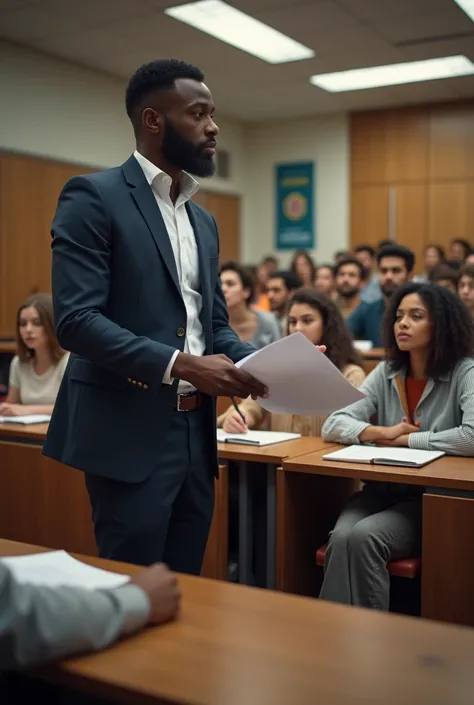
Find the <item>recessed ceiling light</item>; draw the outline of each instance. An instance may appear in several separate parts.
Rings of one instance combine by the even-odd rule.
[[[474,64],[464,56],[454,56],[450,57],[372,67],[325,74],[315,75],[309,79],[312,84],[330,92],[339,92],[360,90],[381,87],[463,76],[474,73]]]
[[[200,0],[200,1],[168,8],[163,11],[168,15],[239,49],[255,56],[269,63],[276,64],[312,58],[315,52],[265,24],[220,0]]]
[[[465,12],[472,21],[474,21],[474,0],[454,0],[459,7]]]

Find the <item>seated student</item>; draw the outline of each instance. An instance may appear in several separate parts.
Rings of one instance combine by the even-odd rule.
[[[328,416],[321,433],[324,440],[346,444],[370,443],[383,446],[396,446],[427,450],[438,450],[454,455],[474,457],[474,324],[465,306],[448,289],[430,284],[410,283],[393,293],[384,321],[384,340],[387,359],[376,367],[361,386],[366,398]],[[320,597],[333,601],[384,610],[389,608],[389,576],[386,566],[388,562],[420,554],[421,541],[422,487],[371,481],[366,483],[361,492],[356,493],[341,514],[330,536],[326,556],[325,574]]]
[[[51,414],[67,363],[68,355],[60,347],[54,332],[52,299],[50,295],[38,293],[32,296],[19,308],[17,315],[16,332],[18,355],[13,358],[10,368],[9,389],[6,401],[0,404],[0,416],[18,416],[32,414]]]
[[[14,703],[41,702],[43,689],[37,681],[8,673],[50,661],[85,652],[104,649],[120,638],[138,631],[148,624],[158,625],[177,618],[181,597],[177,577],[161,563],[141,570],[124,586],[114,589],[95,591],[79,588],[64,587],[54,588],[19,584],[6,566],[0,563],[0,702],[4,705]],[[48,697],[54,694],[45,688]],[[90,702],[84,695],[84,702]]]
[[[255,309],[250,305],[254,297],[254,281],[249,270],[237,262],[230,261],[223,264],[220,269],[220,277],[222,289],[228,309],[230,325],[242,341],[247,342],[259,349],[281,338],[279,323],[273,313]]]
[[[474,265],[470,264],[465,264],[461,269],[459,273],[458,289],[458,293],[461,300],[466,306],[472,318],[474,318]]]
[[[447,288],[454,293],[457,293],[459,277],[459,271],[445,264],[442,264],[434,269],[430,274],[429,281],[434,284]]]
[[[326,355],[354,387],[359,387],[365,377],[359,356],[352,344],[352,338],[335,303],[326,297],[311,289],[299,289],[290,301],[288,319],[288,334],[299,331],[315,345],[325,345]],[[300,433],[304,436],[319,436],[324,417],[277,414],[268,415],[253,399],[249,398],[238,405],[246,420],[246,425],[233,406],[218,418],[218,427],[223,427],[225,431],[239,433],[261,425],[263,421],[268,421],[269,429],[275,431]]]

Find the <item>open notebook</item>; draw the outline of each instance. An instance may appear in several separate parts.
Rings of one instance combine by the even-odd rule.
[[[41,415],[36,415],[12,416],[9,417],[0,416],[0,424],[21,424],[25,425],[36,424],[48,423],[51,419],[51,415]]]
[[[445,452],[439,451],[429,451],[406,448],[381,447],[369,445],[352,445],[336,451],[323,455],[323,459],[347,462],[353,462],[380,465],[390,465],[419,468],[443,456]]]
[[[239,434],[228,433],[219,428],[217,431],[217,438],[218,442],[224,442],[255,446],[265,446],[279,443],[301,437],[301,434],[296,433],[292,433],[265,431],[257,431],[251,430],[245,433]]]

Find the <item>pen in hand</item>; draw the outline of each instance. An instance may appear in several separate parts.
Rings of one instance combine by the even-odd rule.
[[[246,425],[246,421],[245,417],[239,407],[234,397],[232,397],[231,399],[234,407],[237,412],[245,425]]]

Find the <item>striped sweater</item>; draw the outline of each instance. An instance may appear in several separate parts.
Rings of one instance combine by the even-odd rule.
[[[408,441],[410,448],[426,450],[438,450],[450,455],[474,456],[474,358],[465,358],[458,363],[451,373],[436,380],[429,379],[415,411],[413,422],[420,423],[420,432],[410,434]],[[375,424],[382,426],[394,426],[409,416],[405,396],[405,372],[394,372],[388,362],[381,362],[370,374],[359,388],[366,396],[361,400],[330,415],[322,426],[322,434],[323,440],[348,444],[357,444],[361,433],[371,424],[371,419],[376,419]]]

